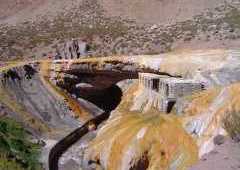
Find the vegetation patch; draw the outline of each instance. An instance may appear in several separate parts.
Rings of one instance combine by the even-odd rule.
[[[0,123],[0,169],[9,170],[40,170],[42,169],[40,163],[38,162],[40,146],[29,141],[26,131],[24,130],[22,126],[15,121],[11,119],[7,118],[1,118]]]
[[[240,105],[239,101],[240,97],[240,83],[235,83],[237,84],[234,84],[229,87],[229,91],[230,95],[228,100],[221,110],[220,110],[223,115],[223,123],[224,127],[228,133],[232,138],[235,138],[237,135],[239,138],[240,130]]]
[[[233,138],[234,138],[240,134],[240,112],[236,112],[234,111],[230,113],[228,113],[226,114],[223,120],[224,127],[227,131],[229,135]]]
[[[14,100],[12,98],[9,94],[11,93],[8,90],[1,87],[0,88],[0,102],[4,104],[8,107],[14,112],[19,114],[21,116],[22,122],[25,122],[26,126],[35,130],[39,133],[43,133],[51,131],[50,130],[46,124],[39,119],[38,119],[31,114],[21,105]]]
[[[231,9],[229,12],[226,13],[225,18],[224,18],[226,22],[234,28],[234,27],[239,28],[240,28],[240,10],[236,8]]]

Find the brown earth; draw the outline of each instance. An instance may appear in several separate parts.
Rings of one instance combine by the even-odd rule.
[[[158,23],[163,24],[173,24],[177,22],[184,21],[191,18],[196,15],[200,14],[208,9],[213,9],[217,7],[222,4],[225,0],[196,0],[198,1],[192,0],[130,0],[132,1],[124,0],[114,0],[116,1],[108,0],[99,0],[105,9],[107,14],[111,16],[123,16],[127,18],[134,19],[140,23],[150,23],[154,24]]]
[[[33,11],[37,9],[40,6],[45,3],[46,0],[10,0],[6,1],[4,0],[0,0],[0,7],[1,5],[0,12],[0,21],[12,17],[17,17],[23,11]]]
[[[15,0],[6,1],[0,0],[0,59],[5,60],[27,57],[36,58],[55,55],[57,46],[61,46],[64,42],[68,42],[73,38],[86,40],[91,48],[91,55],[96,56],[117,55],[152,54],[168,52],[177,49],[195,49],[218,48],[237,48],[239,43],[240,35],[240,2],[233,0],[210,0],[212,1],[202,0],[197,1],[189,0],[185,0],[181,1],[175,0],[168,1],[164,0],[134,0],[130,1],[124,0],[118,0],[114,1],[106,0],[71,0],[67,1],[61,0],[56,1],[52,0],[35,1],[27,0],[13,1]]]
[[[214,150],[207,154],[203,156],[199,162],[188,170],[239,170],[240,168],[240,143],[238,143],[230,139],[225,139],[225,141],[223,144],[219,145],[216,146]]]
[[[146,0],[130,0],[132,1],[124,0],[118,0],[114,1],[110,0],[98,0],[98,3],[102,6],[108,16],[120,16],[125,17],[129,19],[133,19],[141,23],[150,23],[154,24],[158,23],[163,24],[172,24],[180,21],[184,21],[202,13],[204,11],[213,9],[224,3],[224,0],[200,0],[196,1],[190,0]],[[4,0],[0,0],[0,19],[6,19],[10,17],[16,17],[21,14],[25,13],[27,15],[22,15],[20,19],[27,18],[31,15],[38,15],[45,12],[57,13],[61,10],[66,9],[70,6],[81,3],[81,0],[72,0],[65,2],[62,0],[55,1],[51,0],[10,0],[6,1]]]

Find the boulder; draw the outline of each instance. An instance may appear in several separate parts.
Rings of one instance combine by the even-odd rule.
[[[240,134],[238,134],[234,136],[233,139],[236,143],[239,143],[240,141]]]
[[[225,140],[225,137],[222,135],[218,135],[214,137],[213,141],[215,145],[220,145],[224,144]]]

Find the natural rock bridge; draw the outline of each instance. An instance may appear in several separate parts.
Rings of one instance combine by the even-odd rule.
[[[74,97],[77,98],[83,98],[93,103],[105,111],[105,112],[97,116],[89,121],[62,140],[53,148],[50,154],[49,161],[50,169],[56,170],[58,160],[68,147],[78,141],[82,136],[91,131],[91,127],[97,128],[100,123],[108,118],[111,111],[115,109],[121,100],[122,93],[120,88],[115,85],[118,82],[127,79],[139,79],[139,85],[142,86],[151,93],[156,95],[161,99],[157,107],[162,112],[169,112],[179,97],[186,95],[189,95],[195,92],[203,89],[203,85],[201,83],[177,77],[174,77],[166,73],[157,73],[157,71],[149,68],[139,67],[130,63],[124,64],[115,62],[102,65],[95,63],[74,63],[70,65],[67,63],[64,64],[59,62],[54,65],[54,72],[60,74],[61,80],[54,83],[64,89]],[[50,78],[55,80],[58,75],[56,74]],[[57,66],[59,64],[62,66]],[[147,72],[149,73],[142,73]]]
[[[64,151],[85,134],[89,131],[89,125],[93,125],[96,129],[100,123],[108,118],[110,112],[115,109],[121,100],[122,92],[120,88],[114,84],[118,82],[127,79],[137,79],[139,76],[139,83],[147,90],[151,93],[160,96],[166,94],[160,87],[160,82],[165,82],[165,86],[162,85],[161,87],[168,87],[170,88],[165,88],[165,92],[167,91],[171,92],[171,88],[177,90],[177,88],[183,89],[187,88],[191,94],[195,89],[199,90],[200,88],[199,84],[184,85],[184,81],[182,78],[181,81],[180,86],[170,86],[175,81],[180,80],[177,74],[172,75],[167,72],[162,72],[160,70],[143,65],[137,62],[131,62],[131,60],[112,60],[105,59],[103,60],[85,59],[79,60],[66,60],[42,61],[48,65],[45,73],[43,67],[33,63],[29,65],[28,64],[24,66],[25,72],[15,68],[10,69],[7,73],[8,74],[15,79],[18,79],[17,73],[21,77],[25,76],[23,83],[32,88],[30,85],[35,82],[37,77],[42,80],[41,76],[47,77],[50,81],[52,83],[63,89],[74,98],[82,98],[87,100],[101,108],[105,112],[99,115],[97,114],[93,114],[93,118],[88,121],[83,125],[58,143],[52,150],[49,157],[49,168],[56,170],[59,158]],[[172,93],[170,93],[160,100],[162,101],[157,107],[167,112],[172,104],[172,99],[176,100],[178,94],[173,98],[170,97]],[[36,90],[36,94],[25,94],[27,101],[39,100],[37,96],[40,94]],[[40,108],[40,106],[35,106],[38,102],[34,101],[32,110]],[[57,115],[61,112],[56,112],[56,119],[61,119],[62,115]],[[45,114],[43,110],[38,110],[40,117]],[[31,67],[34,70],[35,74],[31,74]],[[57,122],[52,117],[51,121]],[[64,111],[64,115],[67,115],[67,111]],[[43,95],[48,95],[45,91]],[[25,81],[29,78],[29,82]],[[43,117],[43,121],[47,118]],[[195,87],[193,89],[189,86]],[[29,72],[30,74],[24,74]],[[169,80],[167,81],[161,81],[163,80]],[[185,91],[181,91],[182,94]]]
[[[61,81],[55,83],[62,88],[67,90],[73,96],[79,98],[83,98],[95,104],[105,111],[111,111],[117,106],[120,101],[121,95],[121,90],[115,84],[123,80],[128,79],[139,79],[139,85],[142,86],[152,94],[159,98],[159,103],[155,106],[162,112],[170,112],[172,107],[177,101],[178,99],[182,97],[204,89],[204,85],[202,82],[191,79],[190,78],[186,79],[179,77],[175,77],[166,73],[160,72],[155,71],[157,70],[141,67],[131,63],[126,63],[124,64],[118,61],[109,61],[103,64],[101,64],[92,62],[74,63],[70,65],[66,64],[61,66],[61,68],[58,72],[62,75]],[[99,95],[101,99],[110,96],[115,96],[119,98],[117,102],[116,99],[110,98],[106,102],[102,100],[97,100],[96,94],[98,95],[99,93],[103,93],[103,95]],[[108,107],[112,101],[116,101],[113,107]],[[106,106],[103,106],[105,102]],[[56,64],[55,67],[56,70]]]
[[[235,63],[236,58],[219,58],[219,52],[209,60],[203,57],[198,58],[201,62],[196,62],[194,57],[191,61],[188,57],[178,60],[171,56],[164,60],[161,56],[157,57],[139,57],[139,59],[132,57],[118,59],[110,58],[71,60],[39,61],[30,63],[24,62],[0,68],[1,73],[0,76],[1,80],[0,85],[1,102],[8,107],[12,109],[12,116],[18,116],[19,120],[25,123],[31,129],[36,129],[35,135],[46,133],[47,127],[52,130],[51,137],[58,140],[73,130],[71,134],[64,138],[52,148],[49,158],[49,167],[54,170],[58,170],[58,159],[72,144],[80,139],[83,135],[96,128],[100,123],[108,118],[110,111],[115,109],[120,102],[122,93],[120,88],[114,84],[125,79],[134,79],[139,78],[139,90],[150,96],[144,96],[148,101],[148,97],[155,97],[149,103],[163,112],[169,112],[174,102],[178,103],[178,99],[182,97],[204,89],[205,82],[208,82],[206,87],[218,84],[225,84],[230,83],[226,80],[231,74],[232,82],[239,81],[239,76],[235,74],[239,67],[226,69],[222,67],[227,63]],[[76,111],[69,112],[68,103],[57,96],[53,92],[56,86],[49,84],[56,84],[61,93],[67,93],[68,95],[64,95],[63,99],[68,96],[78,102],[78,99],[84,98],[103,109],[106,112],[96,112],[89,118],[81,120],[82,116],[81,114],[78,121],[70,115]],[[114,101],[110,107],[106,107],[109,102],[103,102],[102,99],[109,101]],[[224,76],[221,69],[225,69]],[[114,98],[107,98],[106,96],[116,97]],[[200,81],[193,81],[193,78]],[[216,65],[217,60],[219,64]],[[194,66],[190,66],[194,63]]]
[[[88,62],[71,63],[71,61],[63,60],[57,60],[52,65],[52,71],[50,79],[58,86],[65,90],[75,98],[82,98],[93,103],[102,109],[108,112],[113,110],[118,105],[121,100],[122,93],[120,88],[116,84],[122,80],[131,79],[138,79],[138,73],[143,72],[155,73],[160,75],[164,75],[169,77],[173,77],[166,73],[157,72],[156,70],[148,68],[142,67],[138,65],[131,63],[124,63],[117,61],[109,61],[104,63]]]

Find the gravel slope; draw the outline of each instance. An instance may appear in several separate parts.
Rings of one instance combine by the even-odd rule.
[[[96,56],[119,55],[152,54],[164,53],[178,49],[195,49],[218,48],[237,48],[240,41],[240,1],[228,0],[224,4],[222,0],[200,0],[196,1],[190,0],[148,0],[131,0],[133,1],[121,0],[116,1],[108,0],[61,0],[25,1],[21,0],[17,1],[6,1],[0,0],[0,41],[0,60],[7,60],[19,58],[37,58],[49,56],[55,56],[57,49],[74,39],[87,41],[90,47],[91,55]]]
[[[240,169],[240,143],[234,142],[233,140],[229,139],[225,139],[225,141],[223,144],[219,145],[216,146],[214,150],[207,154],[203,156],[199,162],[188,170],[236,170]]]
[[[130,0],[132,1],[126,0],[119,0],[115,1],[111,0],[99,0],[105,9],[107,14],[111,16],[124,16],[127,18],[135,19],[138,23],[150,23],[157,24],[155,23],[166,24],[171,24],[189,19],[196,15],[200,14],[204,11],[208,9],[213,9],[218,6],[222,4],[225,0],[196,0],[198,1],[192,0]]]
[[[200,0],[196,1],[190,0],[130,0],[132,1],[124,0],[119,0],[115,1],[109,0],[98,0],[98,3],[102,6],[108,16],[123,16],[130,19],[134,19],[140,23],[153,23],[170,24],[185,20],[190,19],[194,16],[200,14],[208,9],[213,9],[224,3],[224,0]],[[56,1],[50,0],[10,0],[6,1],[4,0],[0,0],[0,6],[3,8],[0,8],[0,18],[5,19],[9,17],[21,19],[28,18],[30,13],[31,16],[35,16],[40,15],[47,11],[51,15],[60,11],[64,10],[68,10],[68,7],[72,7],[82,2],[82,0],[70,0],[66,1],[60,0]],[[229,2],[232,0],[228,0]]]

